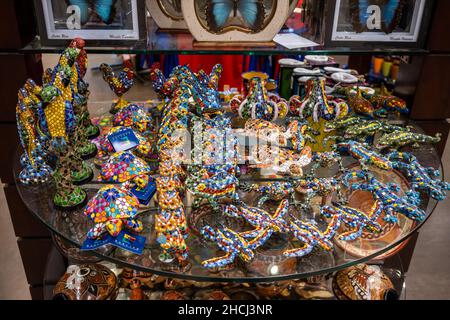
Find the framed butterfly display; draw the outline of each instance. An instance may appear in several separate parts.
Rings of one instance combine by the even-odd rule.
[[[182,12],[181,5],[182,0],[146,0],[146,5],[149,12],[151,16],[156,23],[160,29],[171,30],[184,30],[188,28],[184,20]]]
[[[270,42],[282,27],[288,16],[292,1],[288,0],[182,0],[182,7],[183,16],[190,31],[197,41],[245,43],[252,42]]]
[[[426,36],[426,32],[432,9],[434,0],[338,0],[334,1],[326,1],[331,8],[328,10],[325,37],[325,45],[354,46],[364,46],[372,44],[378,47],[388,47],[395,44],[396,47],[423,47]]]
[[[36,10],[40,36],[42,45],[66,45],[67,41],[76,37],[81,37],[86,40],[88,46],[115,45],[131,45],[146,39],[146,31],[145,0],[34,0]]]

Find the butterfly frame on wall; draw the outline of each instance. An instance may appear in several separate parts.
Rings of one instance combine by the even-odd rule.
[[[41,45],[46,46],[55,46],[66,45],[69,40],[78,37],[84,38],[88,46],[126,46],[135,45],[141,41],[146,41],[146,23],[145,0],[34,0],[39,30]]]
[[[400,48],[424,48],[428,27],[434,4],[434,0],[341,0],[331,1],[321,0],[326,2],[327,8],[324,15],[324,30],[321,34],[322,39],[316,39],[315,42],[320,42],[327,46],[370,47],[387,48],[391,47]]]
[[[146,6],[151,16],[156,23],[160,29],[167,30],[187,30],[187,26],[184,20],[181,7],[182,0],[146,0]]]
[[[256,43],[271,42],[274,36],[279,32],[287,18],[290,8],[290,0],[182,0],[182,7],[183,15],[189,29],[196,41],[201,42],[214,42],[218,43],[231,42],[234,44],[240,43],[244,45],[249,42]]]

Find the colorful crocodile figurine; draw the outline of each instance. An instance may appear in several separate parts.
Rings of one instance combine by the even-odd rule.
[[[405,146],[410,145],[414,148],[418,148],[420,143],[437,143],[441,141],[442,133],[437,133],[434,137],[424,134],[401,131],[396,131],[384,135],[376,142],[376,148],[380,149],[389,148],[394,149],[398,149]]]
[[[427,214],[417,206],[420,201],[417,194],[414,192],[410,192],[405,196],[400,196],[397,194],[400,190],[396,184],[391,183],[385,184],[376,179],[374,175],[370,173],[362,171],[352,171],[343,176],[342,181],[344,185],[352,190],[362,190],[371,192],[373,196],[380,204],[385,214],[384,220],[391,223],[397,223],[398,219],[395,213],[399,213],[404,215],[411,220],[419,221],[423,221]],[[350,184],[350,180],[354,179],[363,179],[363,182],[354,183]]]
[[[382,207],[378,201],[375,201],[369,213],[366,213],[360,210],[346,206],[335,204],[332,206],[325,206],[321,207],[321,214],[327,218],[331,218],[338,215],[341,219],[341,222],[347,226],[349,230],[338,235],[337,238],[343,241],[351,241],[355,240],[361,236],[364,230],[367,230],[371,232],[381,232],[382,228],[380,224],[377,221],[382,212]]]
[[[443,201],[446,197],[447,191],[450,191],[450,183],[443,181],[438,178],[440,175],[440,171],[430,167],[427,168],[422,166],[418,161],[416,157],[410,153],[404,153],[395,151],[387,155],[393,164],[394,168],[404,173],[411,183],[411,191],[422,190],[426,191],[429,196],[438,201]]]

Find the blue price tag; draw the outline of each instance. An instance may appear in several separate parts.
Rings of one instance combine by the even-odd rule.
[[[116,152],[126,151],[131,149],[134,148],[139,145],[139,141],[132,129],[128,128],[128,129],[118,131],[109,135],[108,138],[111,144]]]
[[[138,198],[139,202],[143,205],[148,205],[148,204],[156,192],[156,185],[155,181],[150,181],[145,189],[141,190],[138,189],[137,186],[132,189],[131,192]]]

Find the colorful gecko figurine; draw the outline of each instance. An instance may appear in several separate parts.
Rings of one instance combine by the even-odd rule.
[[[317,245],[329,252],[333,247],[332,240],[341,223],[341,217],[335,214],[331,219],[327,227],[324,231],[321,231],[315,221],[308,222],[295,219],[290,221],[290,228],[296,238],[304,243],[302,247],[285,250],[282,255],[289,257],[301,257],[309,254]]]
[[[435,137],[424,134],[410,132],[400,131],[396,131],[384,135],[377,141],[376,148],[381,149],[387,148],[398,149],[404,146],[408,145],[412,145],[413,148],[418,148],[420,143],[437,143],[441,141],[442,134],[438,133],[435,136]]]
[[[364,167],[368,165],[373,165],[381,169],[386,170],[392,170],[392,163],[386,158],[380,154],[379,154],[374,151],[368,149],[365,145],[355,141],[347,141],[349,142],[338,143],[336,146],[337,150],[350,154],[354,159],[358,160],[360,164]]]
[[[207,268],[220,268],[233,263],[236,257],[240,257],[244,262],[248,262],[252,260],[254,256],[254,250],[264,244],[272,234],[271,228],[261,229],[257,232],[257,236],[250,240],[245,239],[242,234],[234,231],[228,228],[218,229],[216,230],[209,226],[206,226],[201,229],[202,236],[208,240],[215,242],[220,249],[225,252],[225,255],[202,261],[202,265]]]
[[[382,229],[381,225],[376,221],[382,212],[382,205],[377,201],[375,201],[369,213],[364,212],[351,207],[334,204],[333,206],[325,206],[321,208],[321,214],[328,218],[331,218],[335,216],[339,216],[344,224],[348,226],[350,230],[340,234],[337,236],[339,240],[346,241],[353,241],[360,237],[365,229],[366,229],[372,232],[380,232]]]
[[[422,166],[418,161],[416,157],[410,153],[404,153],[395,151],[389,154],[388,157],[392,162],[395,169],[402,171],[411,182],[411,187],[413,191],[420,190],[425,190],[429,195],[431,197],[436,200],[441,201],[445,199],[447,191],[450,191],[450,183],[449,183],[436,178],[440,176],[440,171],[431,167],[427,168]]]
[[[352,171],[343,176],[342,181],[344,185],[352,190],[362,190],[371,192],[375,200],[379,201],[385,214],[384,220],[391,223],[397,223],[398,219],[395,213],[399,213],[404,215],[411,220],[422,221],[426,218],[426,213],[418,207],[420,200],[415,192],[410,192],[405,196],[400,196],[397,194],[399,191],[399,187],[395,184],[391,183],[385,184],[376,179],[371,173],[360,171]],[[356,178],[363,179],[365,182],[353,183],[350,185],[349,181]]]
[[[285,221],[283,219],[287,212],[289,207],[289,201],[284,198],[279,205],[275,213],[271,216],[268,212],[257,207],[249,207],[243,203],[238,207],[234,205],[228,205],[225,207],[224,214],[228,216],[237,218],[242,217],[249,223],[257,229],[242,233],[241,234],[244,238],[255,237],[257,233],[262,229],[268,228],[276,232],[287,232],[288,228]]]

